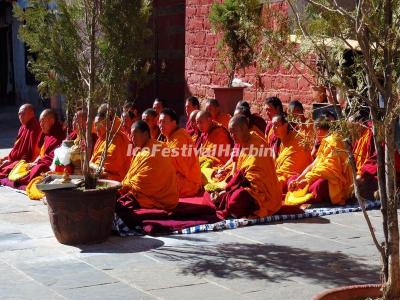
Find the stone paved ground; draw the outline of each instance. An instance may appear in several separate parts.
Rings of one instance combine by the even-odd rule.
[[[248,227],[235,230],[195,235],[177,235],[158,237],[136,237],[122,238],[113,236],[103,244],[72,247],[59,244],[55,239],[48,221],[47,208],[40,202],[30,201],[22,194],[0,187],[0,299],[200,299],[310,299],[315,294],[325,289],[344,285],[377,282],[379,274],[379,258],[370,238],[362,215],[358,213],[340,215],[267,225]],[[16,129],[7,125],[8,130],[0,130],[0,140],[9,145],[9,138]],[[370,215],[379,235],[380,216],[378,211],[371,211]],[[0,150],[0,156],[7,152]]]

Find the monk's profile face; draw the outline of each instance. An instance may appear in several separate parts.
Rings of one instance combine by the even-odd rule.
[[[194,107],[190,101],[186,101],[185,106],[185,111],[187,116],[189,117],[192,112],[198,108]]]
[[[278,110],[272,105],[270,104],[266,104],[265,106],[266,114],[269,120],[273,120],[272,119],[274,116],[279,114]]]
[[[130,138],[134,146],[135,147],[142,148],[146,145],[150,138],[147,132],[142,132],[140,129],[133,127],[132,126]]]
[[[39,120],[42,131],[45,134],[49,134],[51,130],[51,129],[55,123],[55,120],[53,116],[49,114],[44,114],[42,113]]]
[[[197,116],[196,121],[197,128],[203,133],[206,133],[211,126],[212,124],[212,120],[210,117],[206,116]]]
[[[206,107],[206,111],[208,111],[211,115],[214,120],[218,115],[220,111],[219,107],[213,105],[209,103],[207,103]]]
[[[28,105],[22,105],[19,110],[18,115],[20,122],[22,125],[26,125],[34,116],[34,112],[32,107]]]
[[[94,123],[96,132],[97,135],[100,139],[105,137],[106,135],[107,130],[106,125],[105,119],[102,119],[97,116],[95,119]]]
[[[198,129],[196,121],[196,117],[199,111],[200,110],[195,110],[190,114],[189,119],[190,124],[193,129]]]
[[[273,131],[276,136],[280,139],[286,137],[288,130],[288,123],[284,123],[280,120],[273,120],[272,125]]]
[[[154,101],[153,106],[153,108],[159,115],[161,112],[164,108],[162,103],[158,101]]]
[[[130,118],[129,114],[127,113],[129,112],[123,112],[121,116],[122,122],[122,126],[129,131],[134,122],[134,120]]]
[[[158,127],[158,118],[145,113],[143,114],[142,115],[142,120],[146,122],[150,128],[150,129],[154,129],[154,128]]]
[[[229,126],[229,132],[234,142],[240,145],[244,145],[247,140],[248,140],[249,132],[249,128],[246,126],[240,125],[236,123],[230,123]]]
[[[177,127],[176,121],[172,120],[171,117],[162,113],[160,116],[159,121],[159,127],[161,132],[164,136],[169,137],[174,131]]]

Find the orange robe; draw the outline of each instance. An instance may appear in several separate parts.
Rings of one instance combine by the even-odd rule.
[[[317,153],[316,158],[313,163],[313,167],[305,175],[305,179],[307,179],[310,184],[319,179],[323,179],[328,180],[329,194],[332,204],[340,205],[344,205],[351,193],[352,181],[352,173],[351,168],[348,162],[348,156],[343,142],[340,137],[335,134],[330,134],[322,140],[321,144]],[[300,202],[300,203],[293,199],[288,203],[289,196],[289,192],[285,201],[287,204],[292,205],[296,202],[296,204],[301,204],[308,201]],[[308,195],[306,191],[306,195],[298,195],[299,197],[304,196],[306,200]]]
[[[258,210],[254,212],[254,215],[258,217],[263,217],[272,215],[280,209],[282,204],[282,194],[281,187],[275,169],[275,163],[270,153],[266,152],[267,155],[255,155],[248,153],[242,149],[237,160],[237,171],[243,172],[246,179],[250,182],[250,186],[245,188],[254,199],[255,199],[259,206]],[[268,148],[265,140],[252,131],[249,144],[259,149],[264,148]]]
[[[172,161],[174,166],[176,170],[176,177],[179,197],[191,197],[196,195],[199,191],[201,187],[202,181],[199,160],[194,151],[185,151],[188,153],[184,155],[181,150],[185,147],[192,150],[194,149],[194,144],[192,139],[190,135],[183,128],[179,128],[168,138],[166,143],[169,148],[179,151],[178,155],[175,158],[173,155]]]
[[[210,128],[207,133],[202,133],[200,137],[197,140],[196,144],[196,148],[201,150],[200,153],[200,163],[202,166],[204,162],[209,161],[212,167],[224,165],[230,158],[230,154],[229,147],[232,147],[232,139],[231,139],[228,131],[224,127],[219,124],[214,122]],[[216,149],[214,155],[209,155],[209,152],[213,152],[212,149]],[[220,149],[222,151],[217,151]]]
[[[228,129],[229,122],[231,118],[231,116],[230,114],[226,114],[221,112],[221,113],[217,114],[219,115],[213,120],[216,122],[220,124],[225,128]]]
[[[128,155],[128,149],[129,141],[126,136],[123,132],[119,130],[115,135],[114,139],[109,146],[107,150],[106,158],[103,166],[106,173],[106,178],[111,180],[122,181],[126,173],[129,166],[130,157]],[[100,165],[102,154],[106,147],[106,143],[105,138],[98,138],[95,145],[90,163],[97,165]]]
[[[362,134],[359,139],[358,139],[354,145],[353,149],[353,153],[356,163],[357,171],[357,175],[361,175],[361,171],[362,167],[367,161],[368,159],[372,157],[375,151],[375,148],[373,144],[372,135],[372,130],[369,128],[365,128]]]
[[[122,189],[131,193],[132,195],[142,208],[153,209],[160,209],[170,211],[174,209],[178,203],[178,194],[176,176],[176,171],[171,158],[161,154],[164,147],[159,141],[150,140],[143,149],[138,151],[132,161],[128,171],[122,182]],[[150,152],[154,145],[158,146],[159,151],[155,151],[154,155]]]
[[[296,175],[300,175],[303,171],[312,161],[311,152],[306,150],[304,146],[300,144],[299,138],[296,132],[291,131],[284,140],[281,141],[280,150],[277,158],[276,159],[276,172],[280,183],[282,187],[287,186],[287,180],[291,177]]]

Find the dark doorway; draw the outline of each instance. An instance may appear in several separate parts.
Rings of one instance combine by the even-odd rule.
[[[7,19],[8,21],[11,13],[12,6],[8,3],[0,3],[0,106],[14,104],[14,87],[12,47],[12,28],[10,24],[7,24]]]
[[[168,106],[174,109],[179,113],[183,113],[183,107],[185,92],[185,0],[153,0],[153,12],[152,27],[153,33],[152,50],[149,46],[149,51],[153,51],[154,63],[154,80],[142,92],[138,104],[141,109],[150,107],[155,98],[159,98],[165,100]]]

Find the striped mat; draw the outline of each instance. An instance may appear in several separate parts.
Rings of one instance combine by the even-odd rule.
[[[360,207],[357,203],[352,205],[340,206],[336,206],[320,208],[305,209],[303,213],[297,214],[276,215],[255,219],[230,219],[211,224],[198,225],[170,233],[172,234],[190,234],[224,230],[240,228],[240,227],[258,225],[267,224],[277,222],[295,220],[332,215],[356,212],[362,211]],[[135,230],[129,229],[120,218],[116,217],[115,219],[113,228],[116,233],[121,236],[130,236],[141,235],[139,227]],[[380,209],[380,201],[366,201],[365,205],[367,210]]]

